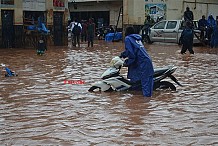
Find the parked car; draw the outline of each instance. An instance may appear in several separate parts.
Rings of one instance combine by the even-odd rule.
[[[185,26],[185,24],[183,20],[163,20],[155,24],[151,27],[147,37],[144,37],[147,39],[144,41],[149,42],[163,42],[176,43],[181,44],[180,38],[181,36],[181,34]],[[193,22],[194,26],[193,29],[195,34],[194,37],[194,43],[199,43],[201,42],[197,39],[196,34],[199,38],[200,36],[200,30],[196,29],[198,28],[198,21],[196,20],[194,21]],[[142,36],[142,31],[140,31],[140,32]]]

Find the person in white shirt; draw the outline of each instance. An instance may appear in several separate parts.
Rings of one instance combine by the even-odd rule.
[[[71,31],[72,29],[73,40],[72,38],[73,43],[72,41],[73,45],[73,46],[77,47],[76,46],[77,43],[79,48],[80,46],[80,36],[82,31],[82,27],[81,23],[79,23],[76,19],[74,23],[73,22],[71,29],[72,27]]]

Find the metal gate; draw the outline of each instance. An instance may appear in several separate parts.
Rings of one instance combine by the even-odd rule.
[[[54,27],[53,31],[54,45],[57,46],[62,46],[63,44],[63,13],[61,12],[54,12],[53,21],[53,29]]]
[[[1,11],[2,25],[2,47],[5,48],[9,48],[14,47],[15,34],[14,29],[14,11],[10,10],[3,10]]]

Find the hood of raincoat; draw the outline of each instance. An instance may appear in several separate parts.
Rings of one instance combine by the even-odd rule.
[[[212,27],[216,26],[216,22],[212,14],[210,15],[209,15],[207,20],[208,26]]]

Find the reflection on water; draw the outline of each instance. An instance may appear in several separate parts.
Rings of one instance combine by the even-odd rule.
[[[180,49],[177,45],[169,44],[155,44],[147,46],[148,52],[151,56],[155,67],[159,67],[169,65],[176,65],[178,68],[175,75],[184,86],[182,87],[177,86],[177,91],[173,92],[168,90],[164,91],[155,91],[152,98],[145,98],[138,92],[89,93],[88,91],[90,84],[100,79],[101,74],[107,67],[112,57],[118,55],[123,49],[123,44],[119,43],[106,43],[101,41],[95,43],[94,48],[88,48],[83,43],[81,48],[72,48],[71,44],[67,47],[50,47],[44,56],[37,56],[35,50],[31,49],[1,49],[0,62],[6,64],[10,68],[18,73],[17,77],[5,78],[3,72],[1,72],[0,83],[0,145],[111,145],[214,145],[218,144],[218,138],[217,134],[218,128],[217,122],[218,118],[217,109],[218,73],[218,68],[217,64],[218,60],[218,49],[195,47],[195,55],[179,55]],[[65,80],[82,80],[86,84],[64,84]],[[126,68],[123,68],[122,73],[126,75]]]

